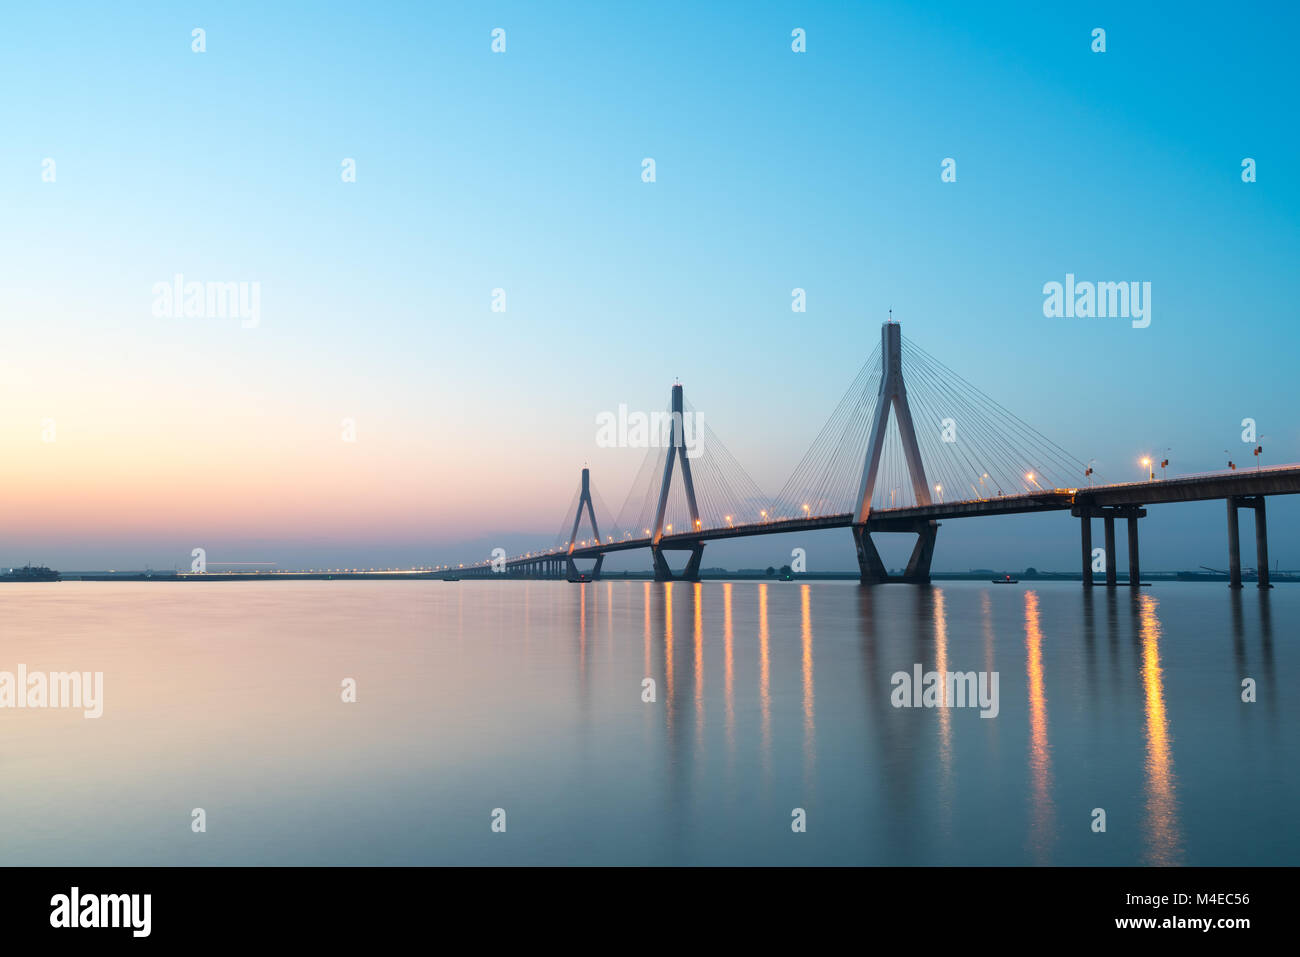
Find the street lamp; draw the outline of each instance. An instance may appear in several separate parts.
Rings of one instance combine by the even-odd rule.
[[[1149,472],[1149,480],[1154,480],[1154,473],[1152,468],[1151,470],[1152,462],[1151,457],[1143,457],[1140,461],[1145,470]]]

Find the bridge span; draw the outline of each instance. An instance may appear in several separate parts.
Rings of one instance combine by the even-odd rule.
[[[882,342],[785,488],[773,498],[762,495],[716,439],[714,460],[704,457],[694,463],[688,448],[689,414],[680,384],[673,386],[662,451],[647,456],[642,494],[634,487],[619,518],[617,534],[600,535],[588,468],[583,468],[566,540],[550,549],[466,564],[442,573],[447,578],[523,577],[589,581],[599,578],[606,553],[649,548],[657,580],[698,580],[704,544],[711,541],[838,528],[852,529],[863,585],[893,582],[927,583],[940,522],[967,518],[1066,510],[1079,519],[1083,585],[1092,587],[1095,563],[1103,564],[1105,585],[1117,586],[1115,520],[1127,522],[1129,584],[1140,584],[1138,523],[1149,505],[1223,499],[1227,508],[1230,587],[1242,587],[1238,513],[1243,507],[1255,511],[1258,587],[1269,588],[1266,497],[1300,492],[1300,463],[1162,478],[1138,482],[1045,486],[1050,474],[1091,478],[1091,471],[924,353],[918,361],[921,384],[933,386],[938,401],[924,393],[911,401],[904,383],[900,326],[892,321],[882,326]],[[916,533],[917,541],[902,575],[890,575],[875,548],[872,533]],[[911,405],[916,401],[922,424],[940,426],[941,445],[927,431],[917,432]],[[1103,520],[1103,556],[1093,555],[1092,519]],[[930,483],[934,477],[945,478],[947,489],[967,487],[974,494],[944,501],[945,482]],[[674,573],[665,553],[687,554],[683,570]],[[957,421],[965,421],[970,439],[963,445],[957,438]],[[588,538],[577,538],[584,516],[592,529]],[[580,560],[594,562],[586,571],[576,564]],[[681,473],[678,487],[672,481],[674,468]],[[671,522],[670,504],[681,513]],[[911,502],[897,504],[900,491]]]

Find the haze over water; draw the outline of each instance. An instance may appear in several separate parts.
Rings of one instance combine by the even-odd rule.
[[[1300,836],[1289,819],[1300,791],[1295,690],[1278,678],[1298,665],[1286,622],[1298,620],[1300,588],[1232,593],[1221,584],[1157,584],[1136,596],[1064,583],[998,586],[974,582],[864,589],[852,583],[309,582],[7,585],[3,669],[104,671],[104,717],[89,721],[78,711],[4,709],[2,849],[7,864],[1027,864],[1293,864],[1300,856]],[[930,670],[999,672],[999,715],[983,720],[977,708],[897,709],[890,704],[892,673]],[[1258,682],[1258,702],[1241,702],[1242,678]],[[191,809],[205,808],[207,833],[191,832]],[[341,702],[342,679],[357,680],[357,703]],[[792,809],[807,810],[807,833],[791,832]],[[506,809],[507,832],[491,833],[492,809]],[[1106,810],[1107,833],[1092,833],[1092,810]],[[642,702],[644,677],[655,679],[657,702]]]

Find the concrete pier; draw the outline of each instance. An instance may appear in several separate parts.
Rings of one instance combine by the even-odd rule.
[[[1272,587],[1269,578],[1269,561],[1268,556],[1265,497],[1260,495],[1255,501],[1255,516],[1258,587],[1265,589]]]
[[[700,580],[699,572],[704,542],[684,545],[652,545],[651,550],[655,581],[681,581],[696,582]],[[690,555],[684,568],[680,574],[673,572],[663,553],[667,551],[689,551]]]
[[[1229,567],[1229,582],[1230,588],[1238,589],[1242,587],[1241,576],[1240,549],[1237,499],[1230,496],[1227,500]]]
[[[1106,578],[1106,586],[1110,588],[1116,587],[1117,583],[1115,543],[1114,515],[1109,512],[1104,515],[1104,538]]]
[[[1080,517],[1081,527],[1082,584],[1086,588],[1093,587],[1091,516],[1086,510]]]
[[[1130,511],[1127,517],[1128,527],[1128,551],[1129,581],[1130,587],[1138,587],[1140,583],[1140,573],[1138,527],[1138,512]]]

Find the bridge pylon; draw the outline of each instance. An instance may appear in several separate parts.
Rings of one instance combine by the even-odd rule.
[[[603,553],[596,556],[594,565],[589,572],[582,572],[578,569],[572,556],[576,543],[579,526],[585,505],[595,541],[599,544],[600,536],[591,496],[589,467],[584,467],[581,472],[581,483],[580,494],[574,518],[565,560],[569,581],[598,580],[604,557]]]
[[[891,582],[928,583],[931,563],[937,535],[938,522],[916,518],[897,528],[895,523],[876,527],[878,531],[916,532],[918,538],[905,571],[901,576],[890,576],[872,541],[870,528],[871,504],[875,491],[891,407],[897,422],[898,431],[917,505],[929,506],[932,502],[907,397],[903,371],[900,324],[891,320],[882,325],[882,369],[878,396],[855,507],[853,531],[862,584],[869,585]]]
[[[700,527],[699,512],[684,431],[684,405],[683,386],[674,383],[671,394],[670,434],[651,542],[651,549],[656,581],[670,581],[675,580],[698,581],[703,542],[663,545],[665,515],[675,461],[679,462],[691,523],[690,531],[698,531]],[[674,575],[662,552],[667,550],[689,551],[691,555],[682,573]]]

